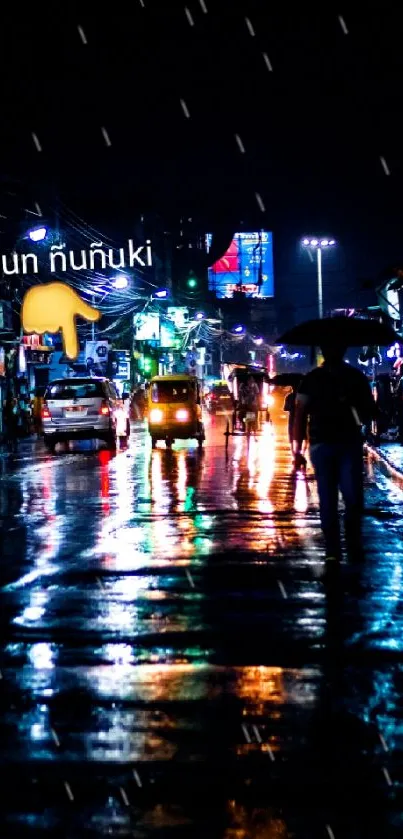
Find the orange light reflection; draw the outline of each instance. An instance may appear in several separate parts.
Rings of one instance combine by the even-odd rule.
[[[176,484],[177,495],[180,502],[184,502],[186,499],[187,473],[186,462],[186,454],[185,450],[181,450],[178,454],[177,459],[177,466],[178,476]]]
[[[301,513],[305,513],[308,508],[308,496],[307,489],[306,476],[302,473],[298,473],[296,477],[296,481],[294,501],[294,508],[296,512]]]

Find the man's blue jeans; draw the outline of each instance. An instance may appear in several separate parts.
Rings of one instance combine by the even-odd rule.
[[[348,553],[354,554],[361,551],[361,524],[364,504],[363,487],[363,451],[361,443],[321,443],[311,447],[310,456],[315,472],[319,498],[321,524],[326,544],[326,556],[340,558],[341,554],[340,526],[338,508],[339,490],[341,491],[345,508],[345,533]]]

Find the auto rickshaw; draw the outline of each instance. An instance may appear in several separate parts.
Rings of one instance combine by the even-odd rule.
[[[176,439],[196,439],[200,449],[205,439],[205,431],[202,416],[202,401],[201,384],[195,376],[182,374],[152,377],[148,391],[148,427],[154,449],[158,440],[165,440],[166,448],[171,448]]]

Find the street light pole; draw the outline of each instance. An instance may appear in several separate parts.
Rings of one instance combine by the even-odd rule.
[[[322,251],[319,246],[317,249],[317,280],[318,302],[318,309],[319,319],[323,319],[323,292],[322,269]]]
[[[316,250],[317,260],[317,286],[318,308],[318,313],[319,319],[323,319],[323,287],[322,264],[322,250],[336,245],[335,239],[330,239],[306,238],[302,240],[302,245],[307,248]]]
[[[92,325],[92,342],[95,342],[95,323],[93,320]],[[96,296],[92,295],[92,307],[95,308],[95,297]]]
[[[218,310],[220,329],[219,349],[220,371],[220,377],[222,380],[223,374],[223,355],[224,357],[223,350],[223,314],[221,309]]]

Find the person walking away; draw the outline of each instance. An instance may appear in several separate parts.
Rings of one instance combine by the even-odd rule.
[[[119,447],[127,444],[128,436],[128,412],[125,404],[125,400],[121,399],[118,403],[115,413],[116,425],[116,437],[119,443]]]
[[[20,420],[22,435],[26,437],[30,436],[32,429],[32,420],[31,405],[30,401],[29,396],[25,395],[21,398],[20,405]]]
[[[283,411],[289,414],[288,421],[288,433],[291,450],[293,451],[293,432],[295,417],[295,406],[298,388],[295,384],[287,395],[284,404]],[[305,451],[306,447],[306,440],[304,440],[302,445],[301,454],[303,455]]]
[[[34,392],[32,403],[32,413],[34,429],[35,433],[40,436],[42,429],[42,412],[43,400],[38,389],[37,388]]]
[[[140,421],[144,419],[145,405],[145,394],[143,388],[137,388],[134,392],[132,396],[132,400],[131,404],[132,406],[133,418]]]
[[[236,416],[238,413],[238,418],[242,428],[244,429],[244,424],[247,408],[247,382],[241,382],[239,386],[238,394],[238,398],[237,403],[234,399],[233,427],[235,429],[236,421]]]
[[[346,350],[346,346],[324,345],[321,348],[324,360],[323,364],[306,375],[300,384],[296,398],[293,434],[293,445],[296,468],[302,457],[302,446],[308,423],[308,435],[311,461],[314,468],[319,498],[320,516],[326,551],[327,568],[336,567],[341,558],[341,544],[338,508],[339,489],[343,497],[345,510],[345,536],[348,553],[351,558],[358,558],[362,553],[361,526],[364,502],[363,491],[363,427],[369,427],[375,412],[375,406],[369,382],[363,373],[343,361]]]
[[[17,452],[18,444],[18,436],[20,419],[18,402],[17,398],[9,396],[7,399],[5,409],[5,417],[7,432],[7,443],[9,451],[13,454]]]
[[[259,407],[259,397],[260,395],[258,386],[253,377],[249,375],[246,383],[241,385],[240,390],[240,399],[242,414],[242,421],[245,422],[246,413],[256,413],[256,424],[257,426]]]
[[[254,413],[255,415],[255,420],[253,425],[253,429],[256,434],[260,426],[260,393],[259,388],[255,380],[252,376],[248,376],[247,393],[247,412]]]
[[[243,387],[242,394],[242,401],[247,411],[255,412],[259,412],[259,399],[260,395],[259,388],[253,376],[249,375],[246,383]]]

